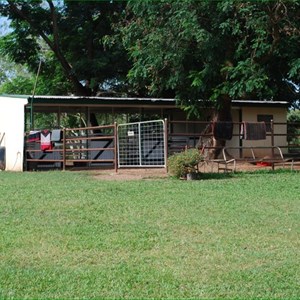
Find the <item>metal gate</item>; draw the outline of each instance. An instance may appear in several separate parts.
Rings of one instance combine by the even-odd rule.
[[[166,138],[165,121],[161,120],[154,121],[151,121],[122,124],[118,125],[118,167],[166,167],[166,162],[167,151],[166,146]]]

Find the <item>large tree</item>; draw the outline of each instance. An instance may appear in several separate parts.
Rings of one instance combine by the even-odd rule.
[[[43,60],[41,78],[48,82],[49,87],[48,92],[54,94],[64,94],[72,92],[78,95],[88,95],[92,93],[90,87],[92,83],[93,88],[104,82],[123,82],[128,69],[128,61],[122,47],[115,45],[109,49],[105,48],[103,39],[112,33],[112,25],[124,11],[125,3],[108,1],[84,1],[80,2],[68,1],[39,1],[35,0],[19,1],[7,0],[0,3],[0,13],[10,19],[10,26],[13,30],[1,39],[1,52],[10,56],[15,62],[26,64],[31,72],[36,72],[40,60]],[[89,86],[85,83],[89,81]]]
[[[131,82],[139,92],[163,96],[176,96],[181,104],[195,112],[199,110],[199,99],[214,101],[220,109],[228,113],[231,99],[287,100],[292,101],[298,97],[292,83],[300,83],[300,30],[300,4],[298,0],[282,1],[278,0],[244,1],[229,0],[225,1],[198,0],[183,0],[137,1],[131,0],[128,5],[127,18],[123,25],[121,32],[124,44],[134,65],[128,75]]]
[[[128,75],[131,82],[139,92],[148,93],[160,96],[174,96],[178,99],[178,103],[182,105],[191,113],[197,114],[202,110],[204,101],[213,102],[217,109],[213,120],[226,121],[231,121],[231,99],[286,100],[293,102],[297,97],[296,90],[292,88],[293,82],[300,83],[300,53],[299,49],[300,39],[299,31],[300,25],[300,4],[298,0],[283,1],[279,0],[244,1],[228,0],[224,1],[198,0],[177,0],[143,1],[129,0],[127,17],[120,32],[125,46],[134,64]],[[218,149],[226,143],[222,140],[214,141],[214,146]],[[216,157],[220,154],[218,150],[212,154]]]

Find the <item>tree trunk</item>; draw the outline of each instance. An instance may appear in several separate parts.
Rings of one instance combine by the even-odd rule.
[[[218,109],[217,109],[212,121],[215,122],[219,121],[232,122],[231,107],[231,99],[227,96],[223,96],[219,101],[218,105]],[[212,147],[215,147],[210,151],[209,156],[210,158],[217,159],[221,153],[222,149],[226,144],[226,140],[215,139],[213,136],[213,140]]]

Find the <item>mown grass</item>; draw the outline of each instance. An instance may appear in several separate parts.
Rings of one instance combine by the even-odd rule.
[[[296,172],[265,172],[233,175],[197,181],[181,181],[170,179],[118,182],[96,180],[87,173],[55,172],[29,173],[13,173],[1,172],[0,180],[0,299],[36,299],[59,298],[63,299],[122,298],[248,298],[276,298],[299,299],[300,265],[299,259],[300,233],[300,188],[299,184],[300,174]]]

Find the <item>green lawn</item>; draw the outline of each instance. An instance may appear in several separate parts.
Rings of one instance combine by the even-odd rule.
[[[276,171],[236,175],[197,181],[183,181],[170,179],[131,181],[98,181],[87,173],[70,172],[0,173],[0,299],[91,298],[240,298],[275,298],[300,299],[300,261],[299,257],[300,241],[300,172]]]

